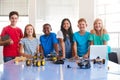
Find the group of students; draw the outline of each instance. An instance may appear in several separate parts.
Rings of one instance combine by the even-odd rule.
[[[9,35],[10,38],[8,40],[2,41],[0,38],[0,45],[3,45],[3,57],[4,62],[6,62],[13,59],[17,56],[23,56],[31,59],[35,52],[40,53],[42,53],[43,56],[47,57],[48,54],[55,53],[60,59],[76,57],[75,58],[81,57],[85,58],[89,58],[90,51],[89,48],[90,45],[107,45],[107,41],[109,40],[109,36],[107,32],[103,27],[103,23],[101,19],[98,18],[94,21],[93,28],[90,32],[86,31],[87,25],[87,23],[85,19],[84,18],[80,18],[78,21],[78,25],[79,31],[73,33],[72,26],[70,20],[67,18],[63,19],[61,23],[61,28],[56,34],[50,31],[52,30],[51,25],[47,23],[43,25],[43,30],[44,34],[40,36],[39,41],[36,37],[35,29],[34,28],[31,24],[27,24],[25,27],[24,34],[22,33],[21,29],[16,26],[17,20],[18,22],[19,15],[17,11],[11,11],[9,15],[10,25],[7,26],[3,28],[1,35],[1,38],[6,35]]]

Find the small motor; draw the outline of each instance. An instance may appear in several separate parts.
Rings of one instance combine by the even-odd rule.
[[[101,59],[99,56],[95,59],[93,59],[93,63],[96,64],[105,64],[105,59]]]
[[[78,61],[78,66],[82,69],[89,69],[91,67],[90,62],[90,60],[86,59],[81,59],[79,63]]]

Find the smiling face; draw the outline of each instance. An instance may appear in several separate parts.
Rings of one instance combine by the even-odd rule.
[[[66,31],[70,28],[70,24],[68,20],[65,20],[63,23],[63,27]]]
[[[15,26],[18,20],[18,16],[15,14],[11,16],[9,20],[10,20],[12,26]]]
[[[87,24],[83,21],[80,21],[78,24],[78,29],[79,27],[80,31],[86,31]]]
[[[45,24],[44,26],[43,24],[43,32],[46,34],[44,35],[49,35],[51,30],[51,26],[49,24]]]
[[[26,33],[28,36],[32,36],[33,34],[33,27],[29,25],[29,26],[26,27]]]
[[[100,19],[96,19],[94,23],[94,28],[96,31],[100,31],[102,29],[103,25],[102,20]]]
[[[25,27],[24,33],[24,37],[32,37],[30,36],[35,37],[36,37],[35,29],[34,29],[33,25],[29,24],[28,23]]]

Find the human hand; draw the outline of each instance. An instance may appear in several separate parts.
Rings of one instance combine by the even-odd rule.
[[[65,55],[62,55],[64,56],[60,57],[64,59],[65,57]]]
[[[88,54],[86,54],[82,57],[85,59],[88,59]]]
[[[64,60],[65,60],[65,56],[63,56],[59,59]]]
[[[11,44],[11,39],[6,39],[8,40],[2,41],[2,43],[5,47],[6,46]]]
[[[33,56],[29,54],[28,53],[25,57],[29,59],[32,58],[33,58]]]
[[[14,41],[12,39],[8,39],[10,40],[10,44],[14,44]]]

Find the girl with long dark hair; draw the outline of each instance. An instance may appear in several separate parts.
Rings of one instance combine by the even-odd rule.
[[[72,45],[73,41],[72,40],[73,32],[70,20],[68,18],[64,18],[61,23],[61,28],[59,32],[58,30],[57,37],[58,38],[60,47],[59,48],[60,53],[62,53],[62,58],[71,58],[72,56]]]

